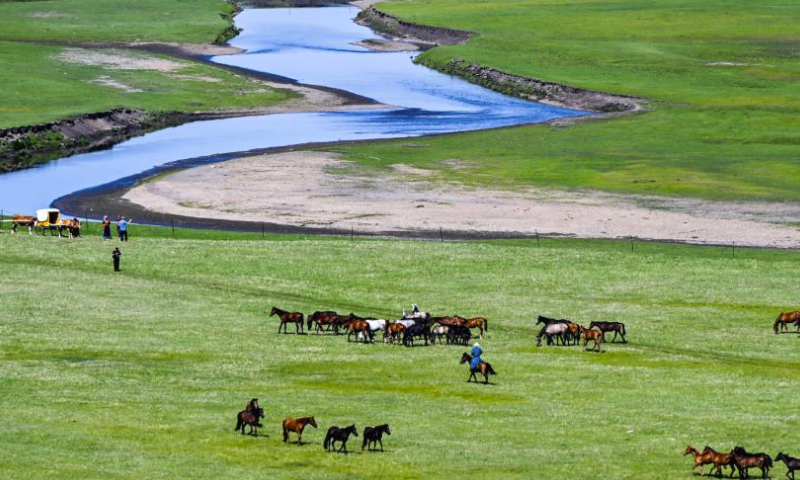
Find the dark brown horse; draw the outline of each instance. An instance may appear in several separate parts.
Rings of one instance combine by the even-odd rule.
[[[618,322],[596,321],[591,321],[589,328],[593,328],[597,327],[603,334],[603,342],[606,342],[605,337],[605,332],[614,332],[614,337],[612,340],[612,344],[616,340],[618,333],[622,338],[622,342],[627,344],[627,340],[625,338],[626,331],[624,323]]]
[[[466,326],[471,329],[478,328],[480,338],[484,337],[483,336],[484,332],[488,332],[488,320],[482,317],[474,317],[466,320]]]
[[[430,317],[429,321],[433,323],[437,323],[441,325],[448,326],[467,326],[467,319],[457,316],[446,316],[442,317]]]
[[[470,375],[467,382],[470,382],[473,378],[477,384],[477,380],[476,373],[483,375],[485,380],[484,383],[488,385],[488,379],[489,375],[496,375],[496,373],[488,362],[482,361],[474,370],[470,367]],[[472,357],[468,352],[464,352],[461,359],[459,363],[462,364],[471,362]]]
[[[285,419],[282,424],[283,434],[283,442],[288,442],[290,432],[295,432],[298,436],[298,445],[302,444],[302,433],[307,424],[317,429],[317,424],[313,416],[311,417],[304,417],[296,419],[290,418]]]
[[[776,461],[783,461],[787,467],[787,471],[786,476],[792,480],[796,480],[795,479],[794,471],[800,469],[800,459],[792,457],[781,452],[776,456]]]
[[[342,453],[347,453],[346,444],[351,434],[358,438],[358,432],[355,425],[344,428],[340,428],[336,426],[333,426],[328,429],[323,446],[326,451],[336,450],[335,447],[335,442],[340,441],[341,445],[338,452]]]
[[[294,323],[296,327],[296,333],[298,334],[303,331],[304,316],[303,313],[297,312],[291,312],[285,311],[276,307],[272,307],[269,316],[278,315],[280,320],[280,324],[277,332],[280,333],[282,327],[285,334],[287,332],[287,325],[290,323]]]
[[[603,332],[599,330],[588,329],[580,325],[580,331],[584,338],[583,343],[584,349],[587,350],[587,345],[590,340],[594,340],[594,346],[591,350],[601,351],[601,345],[604,341]]]
[[[780,326],[780,333],[788,332],[788,324],[796,323],[798,327],[798,331],[800,332],[800,311],[795,311],[793,312],[784,312],[780,313],[773,325],[773,332],[778,335]]]
[[[702,453],[697,450],[692,445],[687,446],[685,451],[684,456],[691,454],[694,460],[694,464],[692,468],[692,473],[699,466],[701,466],[701,471],[700,476],[704,475],[705,464],[706,465],[713,463],[710,458],[710,455],[704,452]]]
[[[722,467],[727,466],[731,468],[730,476],[732,477],[736,468],[731,454],[718,452],[709,446],[704,446],[703,455],[707,455],[714,467],[709,472],[710,476],[716,468],[718,477],[723,475]]]
[[[259,422],[259,418],[264,418],[264,412],[262,408],[258,408],[254,410],[248,410],[242,411],[237,414],[237,422],[235,431],[241,430],[241,434],[245,435],[245,425],[250,425],[250,430],[249,434],[257,436],[257,429],[262,426]]]
[[[338,315],[335,311],[317,311],[308,317],[308,330],[310,331],[313,323],[316,323],[315,332],[329,330],[334,324]]]
[[[380,451],[383,452],[382,438],[382,434],[391,435],[389,424],[384,424],[374,427],[366,427],[363,431],[363,435],[362,452],[366,447],[370,451],[376,450],[376,444],[380,444]]]
[[[735,465],[739,472],[740,478],[749,478],[748,470],[751,468],[759,468],[762,473],[762,478],[767,478],[770,469],[773,465],[772,459],[769,455],[762,453],[749,453],[742,447],[736,446],[731,453]]]
[[[339,329],[342,328],[346,330],[349,323],[357,318],[352,312],[348,315],[339,315],[337,314],[333,324],[334,333],[337,335],[339,334]]]

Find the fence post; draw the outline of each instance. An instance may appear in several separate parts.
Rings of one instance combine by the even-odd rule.
[[[443,231],[441,225],[439,229],[440,231],[440,240],[441,242],[445,241],[443,239]]]
[[[732,244],[732,258],[735,259],[735,241],[733,241]]]
[[[265,237],[265,226],[263,222],[262,223],[262,239],[266,238]]]
[[[540,241],[538,233],[538,229],[537,231],[536,229],[535,234],[537,242],[537,247],[540,247]]]
[[[85,212],[86,229],[88,233],[90,225],[88,217],[88,212]]]
[[[634,250],[633,236],[631,236],[630,239],[631,252],[635,251]]]
[[[354,228],[355,227],[351,226],[351,241],[355,240],[354,239]]]
[[[174,219],[171,219],[171,224],[172,234],[174,238],[175,232]]]

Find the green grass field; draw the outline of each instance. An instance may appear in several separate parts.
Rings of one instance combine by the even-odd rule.
[[[148,68],[122,69],[112,65],[86,65],[65,60],[62,55],[66,46],[78,42],[133,42],[140,41],[194,43],[212,43],[228,24],[220,15],[229,15],[234,7],[222,0],[138,0],[134,2],[118,0],[52,0],[31,2],[0,2],[0,104],[0,128],[49,122],[70,116],[122,107],[142,108],[152,112],[175,111],[187,112],[268,107],[297,96],[291,92],[270,89],[261,84],[219,68],[194,62],[178,60],[186,66],[182,69],[166,72]],[[170,57],[98,48],[84,51],[97,54],[163,59]]]
[[[622,119],[582,124],[567,129],[538,126],[427,139],[424,147],[405,149],[403,140],[347,148],[349,157],[370,164],[380,163],[369,157],[380,157],[383,163],[407,163],[439,170],[456,181],[513,187],[587,188],[626,193],[643,193],[718,199],[798,201],[800,195],[795,187],[800,179],[800,45],[797,41],[800,5],[792,0],[777,0],[766,3],[743,0],[657,0],[587,0],[579,2],[560,0],[417,0],[409,2],[384,2],[378,8],[412,22],[469,30],[478,33],[466,45],[437,47],[420,56],[423,63],[437,68],[456,58],[497,68],[511,73],[606,92],[640,96],[650,99],[654,112]],[[459,159],[473,168],[451,173],[441,160]]]
[[[279,478],[475,478],[688,479],[691,461],[681,453],[689,443],[726,449],[738,444],[757,451],[800,453],[800,421],[796,406],[800,366],[797,335],[772,335],[771,323],[780,310],[797,309],[797,252],[739,250],[734,260],[729,249],[637,243],[632,253],[628,242],[563,240],[451,243],[267,236],[178,230],[174,239],[170,230],[133,226],[131,241],[123,246],[122,274],[111,272],[110,251],[117,243],[100,241],[97,224],[93,231],[75,241],[0,233],[0,290],[3,300],[0,334],[0,464],[4,479]],[[347,344],[345,337],[276,335],[277,321],[265,315],[272,305],[308,313],[321,308],[391,318],[413,302],[435,313],[487,316],[491,330],[482,343],[498,374],[492,386],[466,384],[467,369],[457,364],[463,347],[410,348]],[[534,347],[534,320],[538,314],[579,319],[614,319],[628,324],[629,345],[608,344],[600,355],[576,348]],[[321,446],[326,427],[354,423],[360,428],[388,421],[393,430],[384,454],[325,455]],[[236,414],[250,397],[258,397],[267,414],[262,438],[243,437],[233,431]],[[321,429],[307,431],[305,447],[281,444],[279,424],[284,417],[315,414]],[[783,477],[781,464],[772,477]]]

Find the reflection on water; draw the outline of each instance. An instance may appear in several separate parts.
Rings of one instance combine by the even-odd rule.
[[[235,20],[244,31],[231,44],[248,50],[244,54],[216,57],[214,61],[293,78],[301,82],[344,89],[398,107],[390,110],[285,114],[202,121],[162,130],[121,143],[112,149],[61,159],[36,168],[0,176],[0,207],[7,212],[30,212],[47,205],[54,199],[72,192],[110,182],[171,161],[214,154],[310,142],[399,137],[480,129],[543,121],[554,118],[581,115],[585,112],[538,104],[502,95],[414,64],[409,52],[373,52],[352,43],[375,37],[370,30],[351,22],[357,11],[354,7],[321,8],[245,10]]]

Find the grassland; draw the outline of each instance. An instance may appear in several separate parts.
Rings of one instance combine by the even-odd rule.
[[[451,59],[461,59],[517,74],[599,91],[646,97],[655,111],[627,118],[581,124],[565,129],[537,126],[426,139],[424,148],[402,149],[403,140],[347,148],[350,157],[369,164],[407,163],[448,172],[442,160],[460,159],[472,168],[451,173],[458,181],[514,187],[588,188],[626,193],[646,193],[728,200],[734,199],[798,201],[800,194],[795,187],[800,177],[800,46],[797,39],[800,5],[790,0],[755,3],[744,0],[671,1],[587,0],[578,2],[562,0],[419,0],[381,3],[378,8],[410,22],[468,30],[478,33],[465,45],[436,47],[420,56],[421,63],[444,70]]]
[[[729,448],[736,444],[773,454],[781,449],[797,454],[800,441],[796,404],[800,367],[797,335],[773,335],[770,328],[777,311],[797,308],[797,252],[738,250],[736,259],[725,249],[649,244],[589,241],[446,243],[268,236],[177,230],[133,226],[131,241],[123,246],[123,273],[113,274],[110,263],[111,242],[102,243],[95,224],[87,237],[73,241],[0,233],[0,290],[3,300],[0,328],[0,465],[5,479],[276,478],[322,478],[689,479],[690,459],[681,456],[687,443]],[[391,318],[412,301],[434,312],[487,316],[490,334],[482,343],[498,373],[493,386],[466,385],[466,368],[457,364],[461,347],[414,348],[347,344],[344,337],[277,335],[277,322],[265,316],[270,305],[310,312],[325,308]],[[577,348],[534,347],[536,314],[627,322],[631,344],[607,346],[603,354],[584,353]],[[359,428],[388,421],[393,429],[385,454],[328,455],[320,448],[325,428],[354,422]],[[267,412],[262,438],[243,437],[233,431],[235,413],[254,395]],[[307,432],[305,447],[283,445],[278,426],[285,416],[315,414],[322,428]],[[783,476],[782,465],[772,475]]]
[[[144,42],[212,43],[230,24],[224,17],[232,14],[233,6],[221,0],[184,1],[180,0],[138,0],[134,2],[118,0],[52,0],[32,2],[0,2],[0,97],[0,128],[49,122],[70,116],[122,107],[144,108],[151,112],[212,110],[268,107],[297,96],[289,92],[274,90],[216,67],[184,61],[186,67],[178,71],[166,72],[153,68],[120,68],[108,64],[92,65],[64,60],[62,53],[67,44]],[[103,49],[86,50],[106,54],[116,52]],[[154,61],[164,60],[163,56],[147,54]],[[125,55],[144,57],[142,53],[132,52]]]

